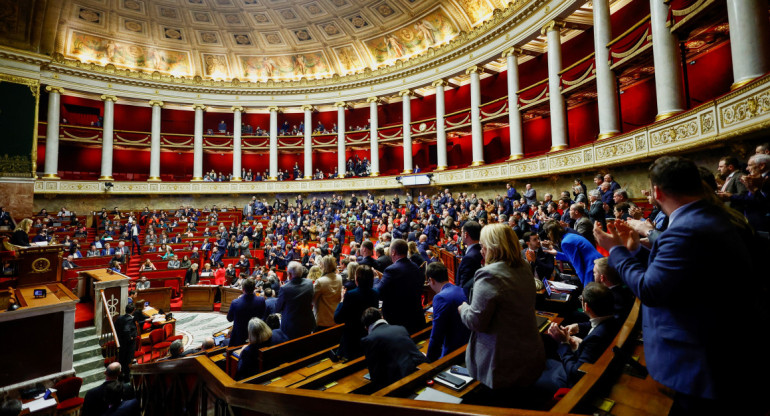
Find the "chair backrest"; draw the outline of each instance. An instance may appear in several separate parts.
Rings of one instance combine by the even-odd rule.
[[[172,325],[173,324],[168,323],[163,326],[164,334],[164,339],[168,339],[170,337],[174,335],[174,329]]]
[[[79,391],[82,385],[83,379],[78,377],[70,377],[61,380],[56,383],[54,387],[57,391],[57,398],[59,402],[72,398],[79,396]]]
[[[152,345],[162,342],[164,339],[164,334],[165,336],[164,329],[160,328],[154,330],[150,332],[150,341]]]

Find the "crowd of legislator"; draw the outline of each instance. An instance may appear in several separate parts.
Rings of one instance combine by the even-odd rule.
[[[767,316],[767,286],[759,260],[767,252],[770,227],[770,156],[766,145],[760,145],[744,167],[734,156],[720,159],[717,176],[682,157],[661,156],[649,168],[650,189],[642,191],[653,208],[651,212],[630,202],[627,192],[609,175],[597,175],[591,190],[580,180],[557,198],[546,193],[541,200],[529,184],[519,193],[511,183],[503,194],[487,200],[447,190],[435,195],[381,197],[363,196],[277,200],[272,204],[254,197],[243,209],[244,222],[227,227],[218,221],[217,208],[198,210],[183,207],[172,213],[144,210],[114,232],[124,234],[139,248],[139,226],[152,230],[160,247],[178,237],[167,235],[172,226],[187,222],[190,235],[196,231],[195,220],[206,219],[205,242],[194,248],[207,267],[221,268],[223,256],[250,258],[254,249],[264,250],[265,264],[250,270],[246,260],[233,280],[245,293],[232,304],[227,318],[234,322],[229,345],[243,345],[237,378],[256,373],[256,350],[345,322],[345,332],[335,358],[349,359],[365,355],[373,383],[386,386],[412,372],[421,361],[435,360],[467,343],[466,367],[483,386],[465,402],[511,406],[536,407],[560,388],[572,386],[580,377],[579,366],[595,361],[610,345],[637,297],[641,302],[646,365],[653,378],[675,392],[672,414],[709,414],[738,409],[761,413],[751,376],[766,366],[738,340],[749,334],[750,319],[738,318],[739,311],[762,322]],[[580,307],[568,312],[562,325],[552,324],[542,337],[535,325],[535,297],[543,278],[577,284]],[[422,299],[425,281],[434,290],[432,329],[427,356],[420,353],[408,335],[427,326]],[[446,267],[437,258],[434,246],[463,256],[452,285]],[[760,277],[753,301],[747,298],[743,278]],[[101,218],[107,230],[111,216],[105,210]],[[558,261],[571,264],[571,268],[556,267]]]

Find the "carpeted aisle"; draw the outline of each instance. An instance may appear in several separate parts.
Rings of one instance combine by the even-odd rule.
[[[94,325],[94,302],[80,302],[76,304],[75,319],[75,329],[83,328]]]

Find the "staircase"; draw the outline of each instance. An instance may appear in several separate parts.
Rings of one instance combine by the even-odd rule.
[[[74,368],[76,372],[76,376],[83,379],[83,384],[80,390],[80,396],[83,397],[87,391],[103,383],[104,379],[104,361],[94,325],[86,328],[75,329],[75,335],[73,357]]]

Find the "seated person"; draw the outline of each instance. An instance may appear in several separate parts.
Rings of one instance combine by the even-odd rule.
[[[247,259],[245,255],[240,255],[239,261],[237,263],[235,267],[239,268],[242,272],[249,273],[250,264],[248,259]]]
[[[114,260],[111,263],[111,267],[110,265],[109,270],[120,273],[121,272],[121,268],[120,263],[119,261]]]
[[[623,323],[614,314],[614,297],[608,288],[596,282],[591,282],[585,287],[581,299],[583,309],[589,316],[591,323],[591,329],[583,340],[570,334],[570,329],[552,323],[548,330],[548,335],[560,344],[557,349],[558,358],[547,359],[546,368],[535,385],[537,389],[542,391],[545,396],[550,397],[559,389],[573,386],[580,378],[579,368],[584,363],[593,363],[601,356],[611,343]]]
[[[183,345],[181,340],[176,340],[171,343],[168,351],[168,355],[159,361],[166,360],[181,358],[189,353],[184,350]]]
[[[71,254],[67,256],[67,258],[63,261],[62,265],[64,270],[69,270],[79,267],[73,262],[75,258]]]
[[[168,269],[179,269],[181,265],[177,255],[173,255],[171,259],[168,263],[167,266]]]
[[[367,336],[361,339],[361,344],[363,348],[372,384],[377,387],[383,387],[401,379],[415,371],[418,365],[427,361],[426,357],[420,352],[404,327],[397,325],[390,325],[383,319],[381,311],[371,306],[363,314],[362,323],[368,332]]]
[[[150,287],[150,282],[147,278],[146,276],[142,276],[136,284],[136,290],[140,290],[149,289]]]
[[[140,268],[139,272],[152,271],[157,270],[157,269],[154,265],[149,258],[147,258]]]
[[[190,259],[186,254],[181,261],[180,263],[180,267],[178,268],[184,269],[188,269],[190,268],[192,263]]]
[[[280,329],[280,314],[271,313],[270,314],[266,314],[265,323],[271,328],[272,332],[272,336],[270,341],[271,345],[277,345],[290,340],[288,336]]]
[[[206,337],[199,347],[189,349],[184,351],[183,356],[192,355],[196,355],[202,353],[204,353],[209,350],[215,347],[215,340],[211,337]]]
[[[270,346],[270,342],[272,335],[272,330],[262,319],[254,317],[248,321],[248,344],[239,350],[239,358],[238,367],[236,371],[235,380],[240,380],[255,374],[259,371],[259,349],[265,347]]]

